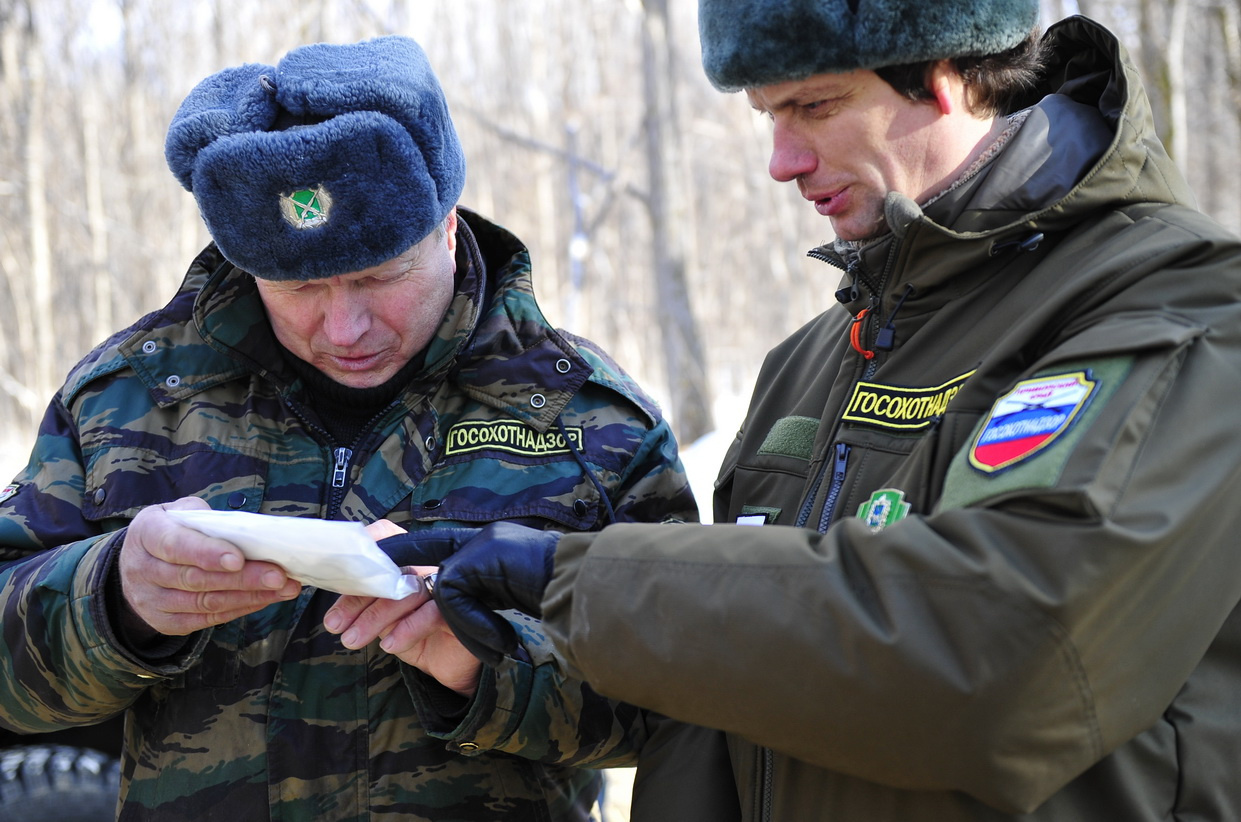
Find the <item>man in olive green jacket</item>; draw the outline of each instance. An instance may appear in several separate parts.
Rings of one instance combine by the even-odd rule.
[[[793,182],[834,227],[838,240],[811,253],[846,271],[833,306],[768,355],[747,418],[721,469],[712,526],[617,525],[595,534],[525,540],[527,551],[498,556],[524,538],[473,539],[440,570],[436,598],[459,634],[501,648],[509,641],[478,606],[512,604],[537,612],[571,667],[602,693],[727,733],[727,767],[684,788],[712,798],[735,789],[738,819],[792,822],[1241,819],[1241,549],[1241,435],[1235,404],[1241,391],[1241,243],[1195,209],[1184,181],[1158,141],[1136,71],[1113,35],[1088,19],[1071,18],[1030,39],[1038,3],[976,0],[946,8],[901,0],[866,3],[702,0],[700,22],[707,73],[719,88],[740,89],[773,121],[772,176]],[[660,818],[663,809],[638,792],[634,819]],[[504,572],[504,590],[478,572]]]

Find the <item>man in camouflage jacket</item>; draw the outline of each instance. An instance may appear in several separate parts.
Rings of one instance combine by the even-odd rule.
[[[266,562],[227,568],[218,542],[170,525],[164,507],[203,507],[432,529],[508,520],[559,531],[591,530],[609,522],[693,519],[696,512],[668,425],[645,394],[596,346],[549,327],[533,299],[528,252],[514,236],[480,217],[454,208],[464,166],[433,152],[457,148],[447,115],[402,123],[426,162],[411,172],[413,188],[428,177],[441,204],[387,226],[386,246],[357,253],[355,235],[307,236],[307,227],[251,226],[231,235],[220,213],[262,214],[252,203],[220,205],[227,188],[207,189],[212,172],[194,116],[207,111],[210,129],[235,134],[256,103],[233,104],[234,126],[218,125],[236,88],[283,117],[302,118],[291,128],[265,121],[242,136],[357,146],[354,134],[316,113],[294,99],[300,82],[354,102],[372,91],[323,89],[334,57],[352,66],[381,51],[384,66],[416,76],[434,101],[440,92],[416,45],[399,37],[354,45],[297,49],[276,67],[246,67],[208,79],[186,100],[169,133],[169,163],[193,191],[216,241],[198,256],[172,302],[106,341],[75,367],[47,410],[29,465],[0,495],[0,614],[6,639],[0,650],[0,726],[27,733],[93,723],[126,711],[121,820],[585,820],[598,791],[598,772],[577,768],[629,763],[647,735],[645,716],[565,678],[538,621],[513,614],[522,649],[494,666],[459,662],[469,685],[442,683],[411,655],[385,652],[376,641],[353,647],[323,625],[336,594],[300,585]],[[448,255],[449,286],[426,343],[377,387],[353,378],[369,369],[367,358],[341,356],[327,373],[301,357],[278,302],[321,290],[394,288],[370,275],[411,247]],[[175,624],[152,610],[140,567],[182,575]],[[350,213],[349,180],[321,176],[298,216]],[[190,545],[215,547],[216,569],[158,560]],[[389,169],[361,169],[375,187],[402,179]],[[206,591],[202,580],[230,574],[236,589]],[[236,186],[261,201],[253,168]],[[287,249],[319,242],[300,268]],[[425,593],[409,598],[416,615],[435,612]],[[239,148],[242,162],[266,155],[251,143]],[[456,641],[437,619],[439,648]],[[196,140],[189,160],[177,153]]]

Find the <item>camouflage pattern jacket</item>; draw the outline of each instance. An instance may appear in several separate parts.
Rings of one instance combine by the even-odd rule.
[[[510,233],[464,210],[458,253],[459,291],[426,355],[424,368],[353,444],[337,443],[299,398],[300,383],[283,364],[251,277],[226,262],[212,245],[199,256],[170,304],[109,339],[75,367],[47,411],[28,468],[0,493],[0,593],[5,641],[0,653],[0,725],[23,733],[87,724],[127,711],[120,820],[551,820],[586,819],[599,786],[597,772],[576,767],[631,764],[647,733],[643,715],[564,678],[538,621],[513,617],[530,658],[484,669],[478,692],[468,704],[376,646],[350,651],[322,628],[322,617],[337,595],[306,587],[300,597],[190,638],[170,655],[155,659],[134,654],[120,639],[105,586],[127,523],[142,507],[194,494],[218,509],[369,522],[386,517],[408,528],[476,525],[503,518],[565,531],[596,529],[606,522],[696,519],[696,509],[667,424],[645,394],[596,346],[550,328],[533,299],[527,250]]]

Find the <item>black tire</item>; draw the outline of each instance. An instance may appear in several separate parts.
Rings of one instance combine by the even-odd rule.
[[[0,750],[0,819],[27,822],[109,822],[115,819],[120,780],[119,760],[94,750],[56,745],[26,745]]]

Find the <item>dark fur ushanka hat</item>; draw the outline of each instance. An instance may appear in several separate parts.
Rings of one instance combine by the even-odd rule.
[[[348,45],[314,44],[291,51],[274,67],[254,63],[227,69],[205,79],[190,93],[173,118],[164,147],[168,164],[182,185],[194,195],[208,229],[226,259],[258,277],[275,280],[309,280],[359,271],[391,260],[431,233],[457,202],[466,179],[464,158],[441,88],[421,48],[409,38],[390,36]]]
[[[1017,45],[1034,30],[1039,15],[1039,0],[699,0],[699,26],[703,64],[707,77],[720,91],[734,91],[805,78],[819,73],[837,73],[963,56],[996,54]]]

